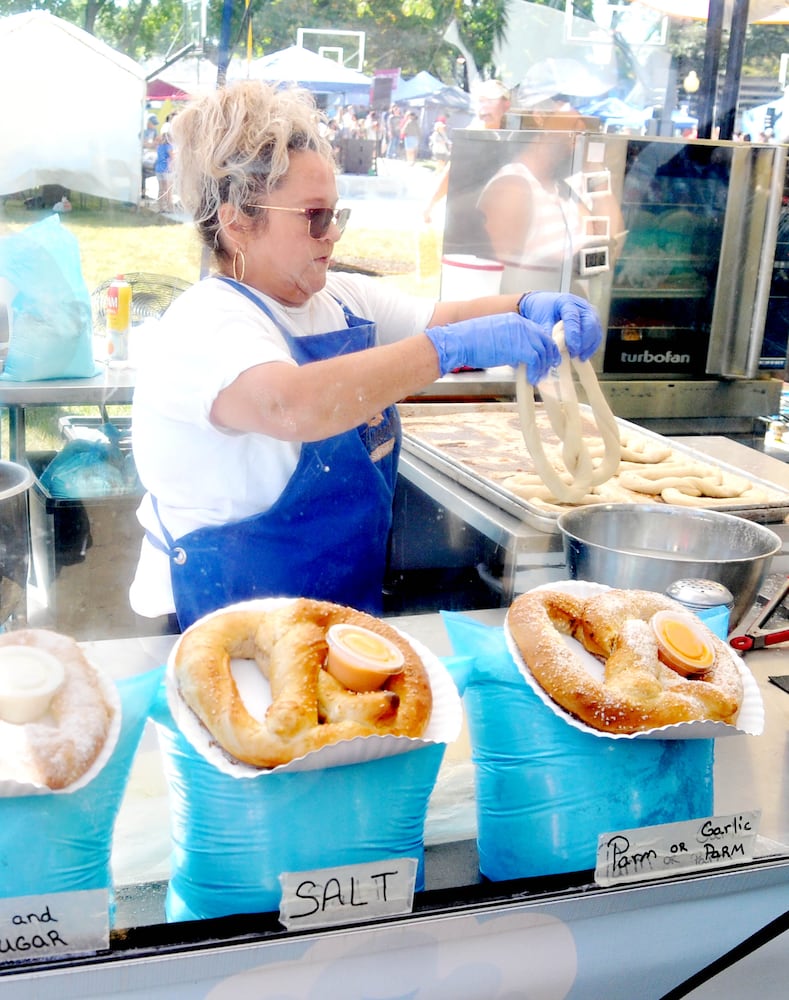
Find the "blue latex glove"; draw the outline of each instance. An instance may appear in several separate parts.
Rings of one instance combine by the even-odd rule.
[[[437,351],[442,376],[455,369],[465,367],[481,369],[502,365],[525,364],[528,381],[536,386],[560,361],[559,351],[548,331],[512,312],[507,312],[431,328],[425,332]]]
[[[523,295],[518,304],[518,310],[521,316],[551,330],[558,321],[563,321],[565,341],[569,355],[586,362],[594,353],[602,340],[602,330],[599,318],[593,307],[585,300],[575,295],[563,293],[541,292],[532,292]]]

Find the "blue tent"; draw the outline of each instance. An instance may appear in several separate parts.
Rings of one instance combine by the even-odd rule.
[[[604,122],[606,128],[620,128],[632,130],[642,130],[652,115],[653,111],[652,107],[644,108],[637,108],[628,104],[616,96],[606,96],[578,103],[577,108],[583,115],[601,118]]]
[[[392,100],[398,104],[408,104],[412,106],[431,106],[457,110],[470,110],[471,106],[470,96],[459,87],[446,85],[426,71],[421,71],[408,80],[401,80],[393,91]]]
[[[393,92],[393,98],[398,102],[405,102],[431,96],[443,88],[444,84],[427,71],[421,71],[408,80],[399,80]]]

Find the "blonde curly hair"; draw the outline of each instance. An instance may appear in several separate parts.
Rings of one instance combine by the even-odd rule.
[[[249,204],[263,199],[283,181],[288,171],[292,151],[313,150],[334,164],[331,146],[320,130],[321,117],[310,92],[296,88],[277,88],[262,82],[248,80],[227,85],[191,103],[172,120],[174,185],[183,206],[192,216],[202,241],[219,259],[228,255],[219,238],[222,227],[219,218],[220,205],[225,204],[252,218],[262,217],[265,213]]]

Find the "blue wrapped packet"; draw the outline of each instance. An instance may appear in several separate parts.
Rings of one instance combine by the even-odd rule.
[[[456,654],[467,659],[465,677],[459,679],[469,730],[476,779],[479,868],[483,876],[495,881],[589,870],[595,868],[598,836],[604,832],[665,823],[712,815],[714,740],[613,739],[590,734],[566,724],[525,683],[508,649],[503,629],[487,627],[461,614],[444,613],[444,623]]]
[[[116,681],[121,704],[121,723],[117,742],[106,764],[92,781],[77,790],[0,798],[0,896],[7,898],[108,888],[112,887],[111,857],[114,826],[126,788],[133,760],[164,670],[158,669]]]
[[[445,753],[445,743],[434,743],[388,757],[315,770],[291,772],[264,772],[253,778],[240,778],[224,773],[200,754],[181,733],[170,711],[163,684],[154,713],[169,791],[172,842],[171,875],[166,898],[166,916],[169,921],[203,919],[242,913],[277,911],[281,900],[280,874],[405,857],[418,859],[416,890],[424,886],[424,827],[428,803]]]

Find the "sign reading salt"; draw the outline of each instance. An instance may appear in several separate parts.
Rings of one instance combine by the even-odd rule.
[[[752,861],[761,813],[753,811],[718,817],[712,817],[601,834],[598,840],[595,882],[604,886],[652,879]]]
[[[280,876],[282,891],[279,919],[288,930],[314,928],[365,921],[411,912],[418,864],[416,858],[398,858],[391,860],[364,863],[305,872],[285,873]]]

